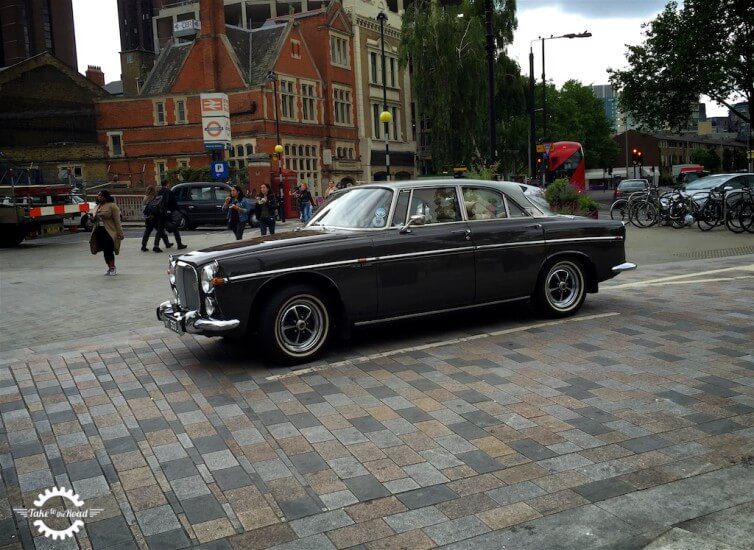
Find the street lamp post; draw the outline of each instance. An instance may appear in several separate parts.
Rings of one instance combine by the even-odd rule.
[[[380,123],[384,124],[385,159],[386,171],[386,181],[390,181],[391,177],[390,170],[389,137],[389,125],[392,120],[392,114],[388,111],[386,80],[386,64],[385,49],[384,26],[387,16],[384,11],[380,11],[377,18],[380,24],[381,50],[382,83],[383,93],[383,110],[379,116]]]
[[[529,56],[530,68],[530,80],[529,84],[530,90],[530,97],[532,102],[532,106],[530,114],[530,128],[532,129],[530,140],[530,149],[535,151],[536,147],[535,125],[534,92],[535,85],[534,80],[534,69],[533,46],[534,42],[541,41],[542,71],[542,89],[543,93],[542,104],[543,119],[542,123],[543,133],[543,140],[547,140],[547,121],[546,98],[545,48],[545,40],[563,39],[586,38],[593,36],[590,32],[585,31],[582,33],[570,33],[558,36],[540,37],[530,42],[530,52]]]
[[[277,155],[278,167],[278,174],[279,188],[277,192],[280,193],[280,188],[281,190],[283,185],[282,168],[282,159],[283,147],[281,143],[278,99],[277,76],[272,70],[267,75],[267,81],[271,81],[273,83],[276,130],[276,143],[274,150]]]

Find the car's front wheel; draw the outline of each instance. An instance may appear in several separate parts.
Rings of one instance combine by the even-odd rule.
[[[327,297],[316,288],[303,285],[297,285],[281,289],[274,293],[264,306],[260,318],[259,334],[264,345],[272,359],[289,364],[300,363],[313,360],[324,350],[331,332],[332,320]]]
[[[586,295],[586,281],[583,267],[578,261],[567,259],[555,261],[545,266],[538,280],[536,289],[532,298],[537,310],[548,317],[564,317],[575,314],[582,306]]]

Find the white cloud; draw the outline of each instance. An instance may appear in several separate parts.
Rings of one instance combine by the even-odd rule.
[[[84,75],[88,65],[97,65],[102,67],[107,82],[120,80],[121,69],[120,64],[120,40],[116,0],[73,0],[73,7],[79,70]]]

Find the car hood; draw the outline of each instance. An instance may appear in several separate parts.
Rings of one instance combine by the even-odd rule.
[[[308,246],[316,243],[348,238],[349,233],[354,235],[355,231],[345,231],[318,229],[306,229],[304,230],[279,233],[262,237],[262,236],[226,243],[180,255],[180,260],[195,265],[202,265],[212,261],[231,258],[247,254],[257,254],[266,250],[278,249],[296,246]],[[172,257],[178,260],[178,255]]]

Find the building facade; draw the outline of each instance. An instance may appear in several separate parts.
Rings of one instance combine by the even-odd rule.
[[[339,49],[347,48],[352,56],[336,64],[337,70],[348,70],[355,76],[355,86],[350,90],[341,90],[338,95],[341,111],[351,105],[358,135],[360,158],[349,158],[352,147],[334,146],[334,161],[329,165],[333,178],[351,177],[364,181],[385,179],[387,175],[385,140],[386,133],[390,150],[391,178],[407,179],[416,175],[416,137],[409,71],[399,67],[398,56],[403,0],[379,0],[374,3],[357,0],[344,0],[343,7],[349,16],[351,28],[344,31],[344,37],[331,37],[334,57]],[[223,0],[223,12],[227,24],[247,30],[258,29],[268,21],[281,21],[292,15],[308,36],[307,41],[316,56],[318,42],[307,29],[312,13],[316,14],[328,9],[329,0],[303,0],[292,2],[281,2],[274,0]],[[189,40],[175,36],[174,29],[177,24],[199,18],[199,2],[165,3],[152,20],[154,46],[156,53],[173,44]],[[385,36],[387,101],[393,120],[387,130],[378,120],[383,108],[380,30],[377,15],[382,11],[386,12]],[[319,72],[324,72],[324,64],[318,63]],[[132,55],[132,62],[144,62]],[[335,84],[340,76],[333,76]]]
[[[13,65],[44,52],[49,52],[72,68],[77,69],[77,58],[72,5],[71,0],[0,0],[0,67]]]
[[[603,85],[592,85],[591,87],[595,96],[602,101],[605,114],[610,122],[612,130],[615,133],[618,127],[619,111],[618,113],[617,95],[613,87],[607,83]]]
[[[323,182],[332,177],[356,179],[360,154],[355,109],[337,92],[355,89],[353,72],[329,56],[330,36],[350,37],[350,22],[337,2],[312,17],[311,22],[288,18],[284,21],[271,21],[262,27],[251,29],[225,25],[223,0],[201,0],[199,15],[201,29],[193,41],[173,42],[163,49],[137,97],[106,99],[98,104],[99,138],[107,151],[112,173],[122,180],[137,173],[145,186],[159,182],[170,169],[181,167],[204,168],[218,156],[205,150],[201,109],[201,93],[224,92],[229,98],[232,148],[223,155],[234,168],[248,171],[251,187],[258,187],[266,178],[264,170],[254,169],[261,156],[269,159],[277,143],[278,122],[285,167],[296,173],[298,181],[309,184],[314,194],[323,195]],[[354,163],[335,163],[339,156]],[[272,74],[277,83],[278,95],[274,93]],[[318,46],[310,47],[307,37]]]

